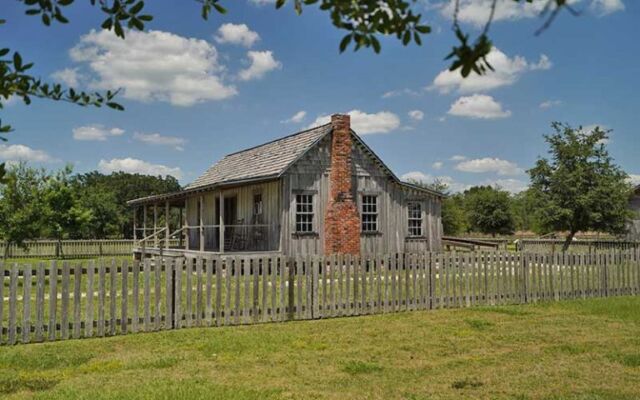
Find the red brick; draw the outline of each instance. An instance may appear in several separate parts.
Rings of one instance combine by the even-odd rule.
[[[329,179],[330,183],[330,192],[324,220],[325,232],[325,254],[352,254],[356,255],[360,253],[360,218],[356,204],[354,200],[352,180],[352,139],[350,129],[350,119],[348,115],[335,114],[331,116],[332,127],[331,166]]]

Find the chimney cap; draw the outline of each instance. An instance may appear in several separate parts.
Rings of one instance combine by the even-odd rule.
[[[336,114],[332,114],[331,117],[332,120],[337,119],[350,119],[350,115],[348,114],[334,113]]]

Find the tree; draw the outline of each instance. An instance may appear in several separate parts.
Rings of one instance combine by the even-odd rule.
[[[489,186],[477,186],[469,189],[464,192],[464,205],[471,230],[494,236],[497,234],[509,234],[513,233],[515,226],[513,215],[511,209],[511,200],[508,192]]]
[[[443,199],[441,216],[442,220],[444,234],[452,236],[458,235],[468,229],[468,224],[464,208],[464,199],[461,194],[457,193],[458,194],[450,195],[444,199]]]
[[[100,196],[102,201],[109,202],[88,207],[93,210],[94,216],[102,221],[98,228],[104,232],[93,230],[94,235],[115,235],[130,239],[133,235],[132,229],[133,223],[131,209],[127,206],[126,202],[133,199],[157,194],[180,191],[181,187],[177,179],[171,176],[152,176],[119,172],[106,175],[96,171],[75,176],[76,184],[85,196],[94,197]],[[118,226],[116,230],[109,230],[108,225]],[[115,208],[115,214],[110,210]]]
[[[528,171],[531,179],[531,189],[534,193],[538,219],[542,227],[550,231],[568,231],[563,250],[567,250],[577,232],[592,230],[622,235],[626,230],[626,223],[631,213],[628,209],[628,202],[632,187],[627,181],[628,176],[620,167],[614,164],[606,149],[606,143],[609,132],[597,127],[590,132],[586,132],[580,127],[576,129],[566,124],[555,122],[551,124],[555,133],[545,136],[551,159],[539,159],[534,167]]]
[[[538,221],[536,213],[535,197],[533,192],[531,189],[527,189],[512,196],[511,203],[512,213],[514,217],[516,230],[521,231],[532,231],[541,234],[546,233]]]
[[[89,229],[93,218],[92,210],[84,207],[79,200],[78,192],[74,190],[71,180],[72,167],[68,166],[48,178],[43,193],[43,207],[44,231],[48,237],[52,237],[56,239],[60,242],[64,239],[77,239],[81,237],[81,233]]]
[[[354,49],[371,48],[377,53],[381,51],[380,36],[393,35],[405,46],[412,42],[421,46],[423,36],[431,33],[431,27],[423,22],[422,14],[416,12],[417,6],[421,6],[421,1],[413,0],[290,0],[297,14],[301,14],[304,7],[319,5],[319,9],[329,13],[333,27],[347,32],[339,44],[341,53],[352,43]],[[82,106],[107,107],[119,110],[125,109],[115,99],[119,90],[109,90],[105,92],[84,92],[58,84],[45,82],[28,72],[34,63],[24,62],[19,52],[3,47],[0,51],[0,110],[7,100],[15,96],[30,104],[32,97],[68,102]],[[457,17],[460,0],[449,0],[455,3],[453,27],[458,43],[445,58],[451,60],[450,71],[459,70],[464,78],[472,72],[482,74],[493,69],[486,59],[493,45],[488,35],[498,0],[493,0],[482,7],[487,7],[489,17],[479,35],[473,41],[460,27]],[[126,29],[143,31],[146,23],[153,20],[153,16],[143,12],[144,4],[143,0],[89,0],[105,17],[101,25],[102,29],[112,30],[118,36],[125,39]],[[64,12],[75,0],[18,0],[26,6],[26,15],[38,17],[44,25],[49,26],[56,23],[70,23]],[[565,9],[577,15],[566,0],[547,0],[543,13],[547,15],[547,21],[537,33],[548,27],[561,11]],[[222,14],[227,12],[219,0],[196,0],[201,6],[201,16],[207,21],[212,11]],[[0,119],[0,139],[6,140],[5,135],[14,129],[9,125],[3,125]],[[276,0],[275,7],[281,9],[288,0]],[[0,164],[0,181],[4,173],[4,164]],[[510,0],[518,3],[533,2],[533,0]],[[0,25],[7,21],[0,19]]]
[[[45,170],[28,167],[23,163],[9,167],[7,173],[5,183],[0,186],[0,235],[6,244],[2,255],[6,258],[8,249],[11,244],[23,245],[24,241],[39,237],[42,227],[42,213],[43,205],[42,196],[46,179]]]

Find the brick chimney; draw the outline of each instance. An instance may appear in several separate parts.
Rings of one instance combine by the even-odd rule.
[[[360,219],[357,207],[353,197],[352,178],[352,139],[350,129],[350,115],[333,114],[331,118],[332,130],[331,163],[329,179],[330,191],[324,220],[325,240],[325,254],[360,254]]]

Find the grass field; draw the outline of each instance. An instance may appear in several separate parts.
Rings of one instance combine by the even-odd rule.
[[[640,399],[640,298],[621,297],[534,305],[403,313],[399,314],[237,327],[196,329],[0,348],[0,396],[11,399],[157,399],[405,399],[409,400],[474,398],[497,399]]]

